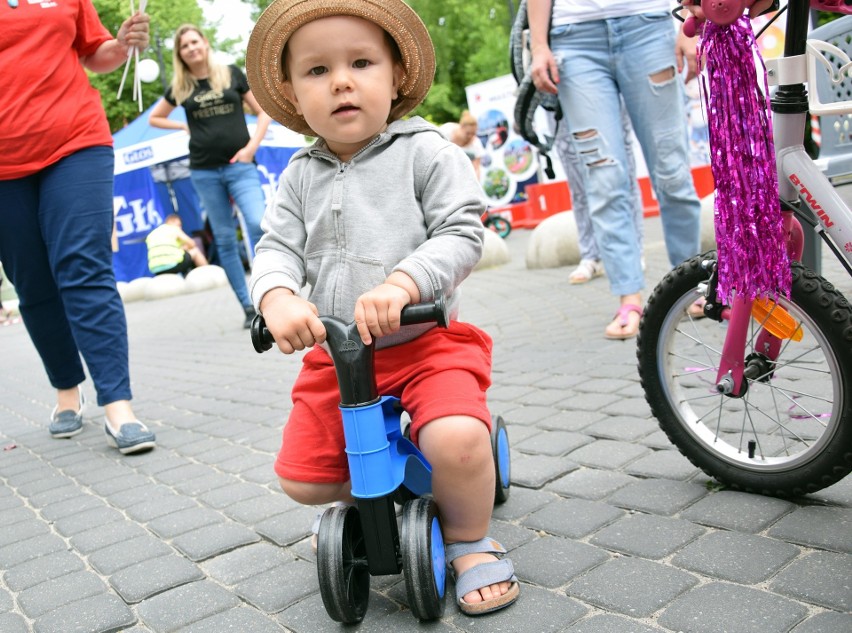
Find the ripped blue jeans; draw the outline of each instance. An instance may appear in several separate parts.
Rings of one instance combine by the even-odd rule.
[[[700,236],[700,204],[692,181],[688,151],[683,85],[676,72],[675,31],[671,16],[664,11],[553,27],[551,34],[551,47],[559,65],[559,96],[572,141],[583,165],[583,175],[594,232],[614,296],[639,292],[645,286],[634,216],[635,198],[629,174],[621,111],[622,97],[641,148],[659,205],[667,252],[672,267],[698,253]]]

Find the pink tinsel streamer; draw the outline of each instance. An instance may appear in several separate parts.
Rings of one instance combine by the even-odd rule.
[[[775,158],[765,67],[763,67],[763,91],[758,84],[755,59],[761,59],[749,20],[744,17],[731,25],[721,26],[705,22],[697,56],[706,60],[701,86],[707,112],[711,153],[711,167],[716,187],[714,218],[718,253],[718,300],[729,303],[734,293],[749,299],[779,293],[790,296],[791,273],[783,236]]]

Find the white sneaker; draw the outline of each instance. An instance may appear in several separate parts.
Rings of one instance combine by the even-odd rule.
[[[604,272],[603,263],[599,260],[587,259],[582,259],[579,264],[572,272],[569,276],[569,284],[581,284],[586,283],[597,277],[603,276]]]

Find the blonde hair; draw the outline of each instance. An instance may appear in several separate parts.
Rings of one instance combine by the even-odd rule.
[[[197,26],[190,24],[184,24],[177,29],[174,39],[173,58],[174,62],[173,66],[174,72],[171,84],[172,95],[176,103],[180,104],[187,99],[198,86],[198,80],[191,73],[188,67],[180,56],[181,39],[188,31],[193,31],[199,34],[204,41],[208,43],[208,50],[206,63],[208,72],[207,80],[212,90],[217,91],[223,91],[231,85],[231,75],[229,67],[218,63],[215,59],[207,39]]]
[[[466,125],[472,125],[477,126],[477,120],[468,110],[464,110],[461,114],[459,121],[459,124],[463,126]]]

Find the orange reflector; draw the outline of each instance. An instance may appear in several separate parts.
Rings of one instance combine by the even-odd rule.
[[[755,299],[752,309],[752,314],[770,334],[780,339],[791,339],[799,342],[803,337],[803,331],[799,324],[785,309],[766,297]]]

